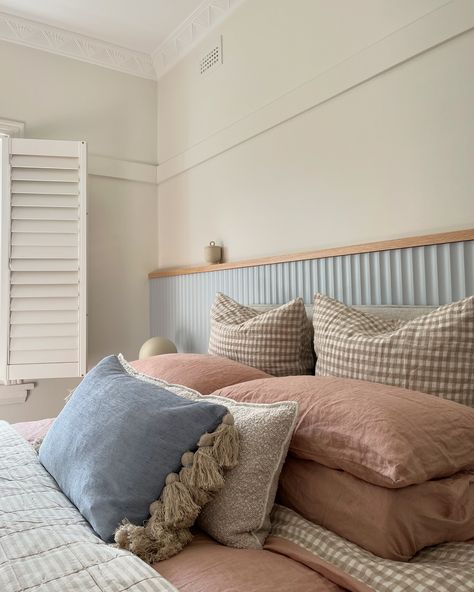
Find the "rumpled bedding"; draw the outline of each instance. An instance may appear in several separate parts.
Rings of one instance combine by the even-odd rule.
[[[197,534],[194,541],[178,555],[153,567],[166,579],[159,580],[161,586],[167,580],[181,592],[302,592],[336,592],[343,590],[358,592],[474,592],[474,540],[463,543],[447,543],[424,549],[408,562],[393,561],[376,556],[332,532],[304,519],[294,511],[276,504],[272,514],[272,531],[265,543],[263,551],[234,549],[220,545],[202,533]],[[15,428],[32,441],[45,435],[48,424],[46,420],[41,426],[33,426],[34,422],[16,424]],[[21,587],[2,588],[2,567],[0,563],[0,590],[19,592]],[[174,588],[132,588],[131,591],[169,590]],[[33,588],[32,592],[49,592],[48,588]],[[68,588],[58,588],[58,592],[65,592]],[[114,588],[103,588],[108,592]]]
[[[308,521],[289,509],[275,504],[272,515],[272,531],[265,544],[265,549],[279,553],[304,564],[327,577],[332,581],[354,592],[472,592],[474,588],[474,540],[463,543],[447,543],[423,549],[408,562],[400,562],[383,559],[363,549],[330,531]]]
[[[312,568],[281,554],[265,550],[231,548],[221,545],[203,533],[198,533],[190,544],[179,554],[155,565],[156,569],[182,592],[338,592],[342,589],[316,572]]]
[[[425,549],[417,554],[410,562],[397,562],[379,558],[337,535],[302,518],[294,512],[280,505],[275,505],[272,516],[273,525],[271,535],[267,538],[263,551],[234,549],[220,545],[202,533],[198,534],[190,545],[181,554],[155,565],[157,569],[182,592],[327,592],[347,590],[359,592],[472,592],[474,588],[474,541],[466,543],[448,543]]]
[[[474,472],[462,472],[447,478],[430,480],[423,483],[398,489],[381,487],[363,481],[346,472],[329,468],[314,462],[295,458],[290,455],[286,460],[280,479],[278,501],[281,505],[290,508],[309,521],[334,532],[378,556],[397,561],[409,561],[420,549],[449,541],[466,541],[474,538]]]

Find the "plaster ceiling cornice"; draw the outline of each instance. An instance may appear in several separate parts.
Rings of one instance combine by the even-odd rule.
[[[170,35],[151,55],[119,46],[91,37],[6,13],[0,11],[0,40],[33,48],[144,78],[156,80],[168,71],[216,26],[226,18],[238,5],[242,4],[245,0],[204,0],[194,12],[178,27]]]
[[[226,18],[234,10],[246,0],[204,0],[200,6],[178,27],[169,36],[152,54],[152,58],[156,73],[158,79],[168,71],[214,28]]]
[[[5,13],[0,13],[0,40],[14,43],[60,55],[126,73],[149,79],[156,79],[156,75],[151,58],[149,55],[124,48],[89,37]]]

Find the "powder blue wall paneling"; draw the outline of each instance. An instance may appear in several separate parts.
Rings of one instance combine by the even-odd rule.
[[[206,352],[209,334],[209,310],[216,292],[220,291],[245,304],[281,304],[300,295],[309,305],[315,292],[321,292],[351,305],[442,305],[474,294],[474,241],[463,242],[309,260],[160,278],[150,280],[151,335],[162,335],[174,340],[180,352]]]

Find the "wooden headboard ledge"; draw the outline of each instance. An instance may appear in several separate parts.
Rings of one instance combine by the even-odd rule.
[[[274,264],[296,261],[300,261],[374,252],[450,243],[474,240],[474,228],[463,230],[396,239],[313,251],[288,254],[241,261],[202,266],[162,269],[155,270],[148,275],[149,279],[193,274]]]

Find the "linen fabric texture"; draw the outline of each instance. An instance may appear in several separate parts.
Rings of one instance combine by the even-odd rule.
[[[260,370],[224,357],[205,354],[185,353],[159,355],[131,362],[130,365],[139,372],[155,378],[161,379],[173,384],[179,384],[193,389],[204,395],[210,394],[217,389],[238,383],[263,378],[271,378],[268,374]]]
[[[275,376],[297,375],[314,373],[314,355],[312,349],[312,328],[307,316],[303,299],[297,298],[279,307],[263,312],[256,311],[250,307],[242,305],[222,293],[217,294],[210,312],[210,329],[209,354],[226,357],[261,370]]]
[[[289,556],[325,575],[345,589],[355,592],[471,592],[474,579],[474,542],[452,542],[427,548],[421,551],[409,562],[397,562],[378,557],[372,554],[332,532],[306,520],[291,510],[276,504],[272,514],[272,532],[265,544],[265,548],[278,553]]]
[[[156,568],[160,574],[175,585],[179,592],[325,592],[348,592],[304,564],[291,558],[291,553],[287,556],[262,549],[234,549],[220,544],[202,532],[198,532],[191,543],[178,555],[157,564]]]
[[[39,451],[40,461],[57,482],[60,487],[104,541],[111,541],[115,530],[125,518],[134,524],[141,525],[149,516],[149,506],[162,493],[167,475],[180,470],[182,456],[186,451],[195,450],[201,436],[216,429],[228,412],[225,406],[211,401],[191,400],[176,395],[164,387],[148,383],[129,375],[115,355],[105,358],[87,374],[47,433]]]
[[[351,308],[338,301],[318,293],[314,300],[313,324],[314,328],[314,346],[317,357],[316,374],[372,381],[428,393],[474,407],[474,296],[440,307],[434,311],[409,321],[397,321],[389,320]]]
[[[281,475],[278,496],[279,503],[298,512],[301,516],[334,532],[378,556],[395,561],[408,561],[422,548],[450,541],[465,541],[474,538],[474,473],[460,472],[448,478],[429,480],[419,484],[396,489],[377,486],[359,479],[344,471],[332,469],[315,462],[289,457],[286,461]]]
[[[258,380],[227,387],[215,392],[222,397],[230,397],[236,401],[259,403],[273,403],[289,399],[299,403],[299,416],[289,449],[291,455],[320,463],[331,468],[344,470],[365,481],[385,487],[396,488],[422,483],[428,480],[451,476],[460,471],[474,469],[474,409],[420,392],[363,381],[319,376],[296,376]]]

